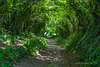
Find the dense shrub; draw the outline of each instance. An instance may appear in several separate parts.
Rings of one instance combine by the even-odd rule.
[[[3,41],[7,43],[12,43],[13,45],[16,41],[14,37],[13,36],[9,36],[5,34],[0,34],[0,41]]]
[[[95,26],[91,27],[89,29],[87,29],[86,33],[84,35],[82,38],[81,42],[79,44],[77,44],[78,48],[80,48],[80,49],[78,49],[78,52],[80,54],[80,58],[79,59],[80,61],[84,61],[84,62],[91,62],[91,63],[94,63],[94,65],[90,65],[90,66],[98,66],[98,67],[100,66],[100,34],[99,33],[100,33],[100,26],[99,25],[95,25]],[[95,64],[95,63],[97,63]],[[80,47],[81,47],[81,48]],[[79,51],[80,50],[80,51]]]
[[[33,55],[34,55],[36,51],[42,48],[48,47],[47,46],[48,43],[44,38],[40,37],[35,38],[37,39],[32,40],[30,39],[25,41],[23,44],[26,48],[29,53]]]
[[[77,53],[78,61],[86,63],[84,62],[88,63],[83,65],[86,67],[88,66],[89,67],[99,67],[100,65],[100,33],[99,35],[100,31],[100,26],[98,25],[93,25],[93,26],[87,29],[85,33],[81,33],[84,31],[77,31],[72,34],[67,38],[64,38],[60,36],[61,37],[57,37],[53,39],[56,41],[57,41],[61,42],[63,46],[70,50],[73,50]]]
[[[26,49],[21,46],[15,46],[17,47],[9,46],[4,49],[0,48],[0,67],[11,67],[22,59],[26,57],[27,57],[27,53]]]

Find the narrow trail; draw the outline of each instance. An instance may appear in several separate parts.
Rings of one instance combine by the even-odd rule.
[[[75,54],[74,54],[70,51],[66,50],[65,48],[61,47],[61,45],[56,43],[56,42],[53,41],[53,39],[46,39],[48,42],[48,48],[40,50],[41,51],[34,56],[31,56],[31,57],[27,59],[23,59],[21,63],[15,67],[81,67],[81,65],[79,65],[75,62],[77,62],[77,58],[76,58]]]

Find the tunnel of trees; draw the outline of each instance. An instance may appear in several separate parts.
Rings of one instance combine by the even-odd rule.
[[[83,62],[99,63],[98,64],[93,66],[95,67],[99,67],[100,65],[100,0],[0,0],[0,67],[10,67],[14,64],[15,64],[21,60],[19,59],[25,58],[28,56],[26,55],[35,54],[36,50],[43,49],[41,48],[46,48],[48,43],[47,42],[44,38],[47,37],[53,37],[53,38],[56,42],[60,42],[66,49],[74,51],[77,55],[78,59],[78,61]],[[20,46],[12,46],[18,44],[19,40],[23,41],[22,45]],[[89,65],[89,67],[94,67],[91,65]],[[25,48],[23,46],[24,44]]]

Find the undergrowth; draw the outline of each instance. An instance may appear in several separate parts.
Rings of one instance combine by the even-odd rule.
[[[26,40],[23,44],[26,48],[29,53],[30,54],[34,55],[36,52],[37,51],[38,51],[42,48],[48,47],[47,46],[48,43],[44,38],[40,37],[35,38],[37,39],[31,40],[33,39]]]
[[[8,43],[14,44],[16,41],[15,37],[6,35],[7,34],[0,34],[0,41],[2,41],[8,44],[10,44]]]
[[[100,26],[98,25],[93,25],[95,26],[91,26],[91,27],[87,29],[85,33],[82,33],[82,31],[77,31],[72,34],[69,34],[71,35],[67,38],[64,38],[60,36],[59,37],[55,37],[54,40],[58,42],[61,42],[63,46],[70,50],[75,50],[77,54],[78,60],[80,62],[84,62],[84,65],[82,66],[87,67],[87,66],[90,67],[100,67],[100,33],[99,35],[100,31]]]
[[[21,46],[15,46],[17,47],[10,46],[8,46],[4,49],[3,50],[0,46],[0,67],[12,67],[16,64],[18,63],[16,62],[20,62],[21,59],[26,58],[28,54],[27,53],[26,49]]]
[[[29,54],[33,55],[37,52],[35,51],[38,51],[43,48],[47,47],[48,42],[42,37],[39,37],[30,32],[31,33],[20,33],[19,35],[13,34],[15,35],[11,35],[11,33],[6,32],[9,34],[7,34],[2,31],[1,30],[0,37],[0,67],[12,67],[17,64],[17,63],[21,61],[21,59],[25,58],[29,55],[31,55]],[[7,44],[13,44],[17,43],[16,39],[23,40],[24,41],[23,46],[15,46],[17,45],[13,46],[15,45],[11,46],[12,45],[8,46]],[[1,46],[6,45],[3,47]]]

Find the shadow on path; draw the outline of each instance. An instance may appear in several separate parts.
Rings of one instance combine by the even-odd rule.
[[[27,59],[23,59],[21,63],[15,67],[81,67],[81,65],[76,64],[77,60],[76,55],[75,57],[75,53],[74,55],[71,51],[66,50],[65,48],[61,47],[61,45],[56,43],[56,42],[53,41],[53,39],[46,39],[48,42],[48,48],[40,50],[41,51],[34,56],[29,56],[31,57]]]

